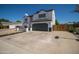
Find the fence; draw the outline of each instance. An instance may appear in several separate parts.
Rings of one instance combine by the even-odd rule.
[[[0,26],[0,29],[8,29],[10,27],[8,26]]]
[[[69,27],[68,25],[54,25],[53,28],[54,31],[68,31]]]

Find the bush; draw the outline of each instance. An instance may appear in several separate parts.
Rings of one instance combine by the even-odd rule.
[[[73,33],[74,31],[73,30],[69,30],[69,32]]]
[[[75,31],[75,29],[71,29],[70,31],[69,29],[69,32],[74,33]]]

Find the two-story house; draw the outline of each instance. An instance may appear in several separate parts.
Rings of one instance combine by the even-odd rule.
[[[32,15],[31,16],[27,16],[25,20],[27,20],[26,24],[27,22],[27,25],[26,25],[29,30],[38,31],[36,30],[41,31],[49,31],[53,30],[53,25],[55,25],[55,11],[53,10],[42,10],[38,11]]]

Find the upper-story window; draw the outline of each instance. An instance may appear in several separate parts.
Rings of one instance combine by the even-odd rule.
[[[43,18],[46,17],[46,14],[39,14],[39,18]]]

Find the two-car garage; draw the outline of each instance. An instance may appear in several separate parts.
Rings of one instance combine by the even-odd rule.
[[[48,31],[48,24],[46,23],[34,23],[36,24],[32,24],[32,30],[39,31]]]

